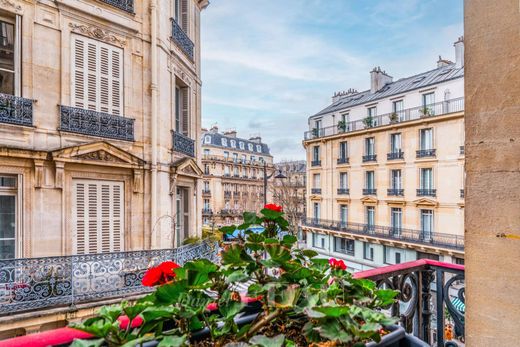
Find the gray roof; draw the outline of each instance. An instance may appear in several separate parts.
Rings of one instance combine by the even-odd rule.
[[[375,101],[395,95],[436,84],[463,77],[464,75],[464,67],[458,68],[454,64],[450,64],[438,68],[409,77],[403,78],[387,84],[378,91],[372,94],[370,90],[344,96],[324,109],[312,116],[313,117],[322,115]]]
[[[288,172],[301,173],[305,173],[306,171],[306,161],[302,160],[296,160],[294,161],[285,161],[277,163],[275,163],[275,167],[279,169],[281,169]]]
[[[270,151],[268,145],[264,143],[260,143],[241,138],[236,137],[226,136],[220,133],[208,131],[209,132],[203,132],[201,142],[202,146],[209,145],[228,149],[237,151],[246,152],[253,154],[262,155],[266,155],[270,156]],[[208,134],[211,138],[211,143],[206,143],[205,139]],[[231,147],[231,140],[235,140],[236,144],[235,147]],[[222,145],[222,140],[224,137],[227,141],[227,145]],[[253,144],[253,151],[248,150],[249,144]],[[261,152],[257,152],[257,145],[261,145]],[[244,149],[241,149],[239,143],[244,142]]]

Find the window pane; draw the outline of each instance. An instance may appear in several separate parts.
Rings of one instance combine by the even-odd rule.
[[[15,196],[0,196],[0,239],[11,238],[15,238]]]
[[[9,72],[2,70],[0,70],[0,93],[12,95],[14,95],[14,85],[15,75],[13,72]]]

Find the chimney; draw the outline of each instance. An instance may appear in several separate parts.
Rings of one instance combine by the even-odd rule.
[[[358,93],[358,91],[356,89],[350,88],[346,91],[335,92],[332,98],[332,103],[334,103],[344,97],[347,96],[353,95]]]
[[[261,136],[259,135],[255,135],[251,137],[250,136],[249,141],[256,143],[259,143],[260,145],[261,141]]]
[[[225,137],[226,136],[236,138],[237,136],[237,131],[235,129],[231,129],[224,132]]]
[[[456,68],[460,68],[464,67],[464,37],[462,36],[458,38],[458,40],[454,43],[455,51],[455,60]]]
[[[374,93],[378,91],[384,86],[388,83],[391,83],[394,79],[384,71],[378,66],[379,67],[376,67],[370,72],[371,76],[371,93]]]
[[[441,59],[443,58],[439,55],[439,58],[437,62],[437,66],[438,68],[452,64],[453,62],[450,61],[445,59]]]
[[[219,130],[217,125],[215,124],[210,128],[210,132],[214,133],[218,133],[218,129]]]

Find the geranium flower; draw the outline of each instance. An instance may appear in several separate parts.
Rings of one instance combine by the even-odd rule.
[[[147,270],[142,280],[142,284],[145,286],[151,286],[160,285],[171,282],[175,278],[176,274],[175,275],[174,269],[179,268],[179,265],[171,261],[166,261],[156,266],[158,267],[153,267]]]
[[[283,208],[280,206],[276,204],[274,204],[270,203],[272,204],[266,204],[264,207],[264,209],[268,209],[277,212],[283,212]]]
[[[343,260],[333,259],[335,258],[330,258],[329,261],[329,263],[332,269],[337,269],[346,270],[347,268],[347,267]]]

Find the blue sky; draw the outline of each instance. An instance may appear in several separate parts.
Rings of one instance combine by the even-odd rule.
[[[369,71],[375,66],[380,66],[396,79],[435,68],[438,55],[454,61],[453,42],[463,34],[463,0],[224,0],[214,0],[202,14],[202,122],[205,128],[217,123],[221,130],[234,128],[242,138],[258,133],[270,147],[276,161],[292,159],[304,159],[305,155],[301,142],[307,126],[307,118],[328,105],[334,92],[351,88],[362,90],[369,89]]]

